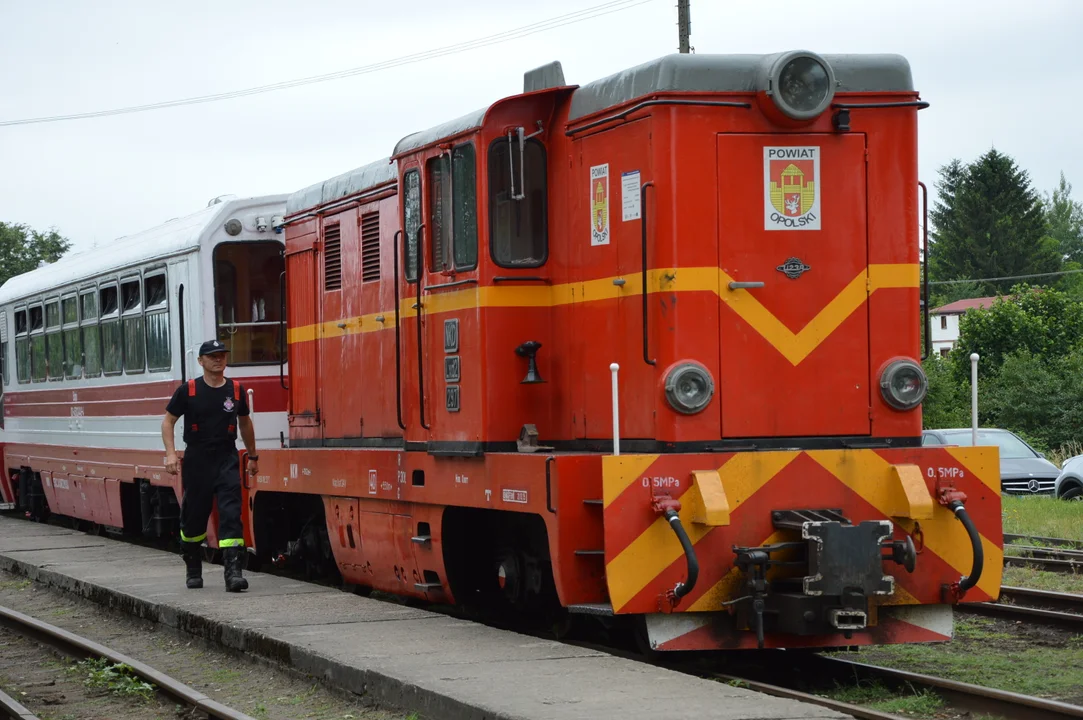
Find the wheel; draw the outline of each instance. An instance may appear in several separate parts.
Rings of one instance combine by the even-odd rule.
[[[1060,497],[1060,499],[1065,500],[1083,501],[1083,487],[1076,485],[1066,490]]]

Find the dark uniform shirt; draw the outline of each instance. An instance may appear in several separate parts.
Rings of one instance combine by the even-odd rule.
[[[233,446],[237,437],[237,416],[249,416],[245,387],[235,380],[227,379],[223,386],[216,388],[207,385],[203,378],[195,378],[196,394],[190,398],[188,383],[180,384],[165,409],[174,416],[184,416],[184,443],[190,447],[212,447]],[[237,382],[236,394],[233,386]]]

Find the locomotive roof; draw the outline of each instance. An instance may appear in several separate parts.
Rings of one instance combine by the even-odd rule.
[[[378,186],[397,179],[397,164],[389,158],[385,158],[314,184],[290,194],[286,203],[286,214],[291,215],[297,212],[317,207],[341,198]]]
[[[172,219],[159,225],[119,239],[101,246],[66,255],[55,262],[11,278],[0,287],[0,303],[5,304],[51,292],[105,274],[172,256],[199,247],[207,231],[224,223],[226,216],[234,215],[239,210],[265,204],[285,201],[284,194],[255,198],[223,200],[189,215]]]
[[[425,130],[416,132],[401,139],[396,145],[392,154],[394,156],[416,149],[437,141],[480,127],[489,108],[489,106]]]
[[[761,81],[770,66],[782,54],[739,55],[701,54],[670,54],[582,86],[573,93],[569,121],[639,98],[664,91],[697,92],[752,92],[761,89]],[[903,56],[891,54],[836,54],[819,56],[832,66],[838,85],[835,92],[885,91],[914,91],[909,63]]]

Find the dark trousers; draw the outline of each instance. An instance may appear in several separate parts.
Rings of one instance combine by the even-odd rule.
[[[209,448],[196,446],[186,448],[182,465],[181,540],[185,542],[200,543],[206,538],[208,522],[214,499],[218,501],[218,547],[243,547],[243,528],[241,518],[241,486],[238,453],[233,447]]]

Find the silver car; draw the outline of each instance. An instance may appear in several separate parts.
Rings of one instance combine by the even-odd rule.
[[[1016,435],[1007,430],[991,428],[978,428],[978,446],[990,446],[995,445],[999,447],[1002,492],[1008,494],[1028,495],[1053,494],[1060,469]],[[968,446],[972,445],[972,430],[968,428],[928,430],[923,431],[923,446],[941,446],[945,445]]]
[[[1061,499],[1083,501],[1083,455],[1078,455],[1063,461],[1062,470],[1055,483],[1055,496]]]

